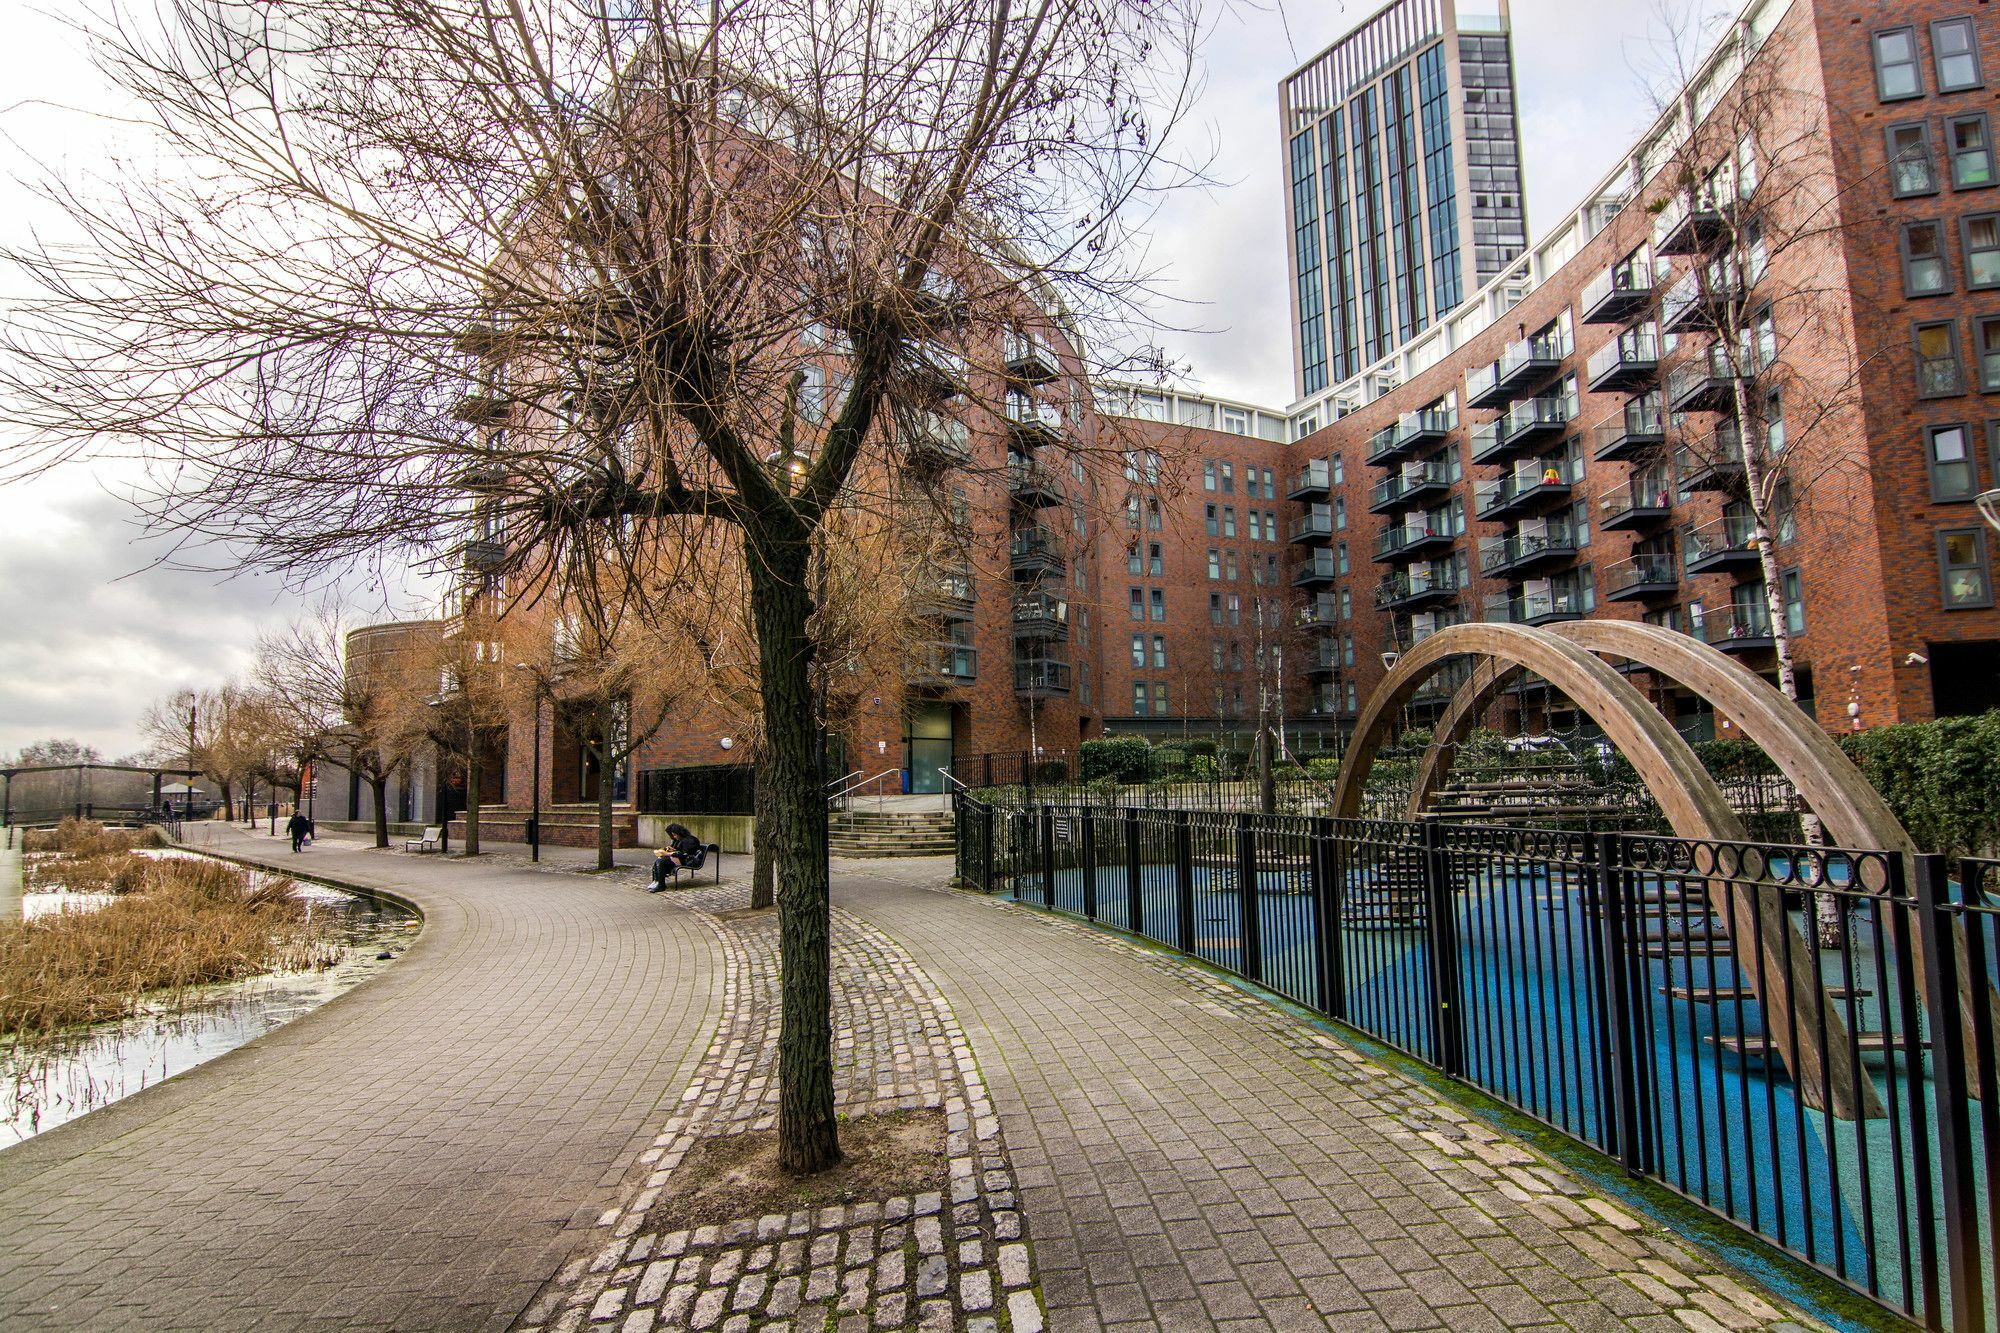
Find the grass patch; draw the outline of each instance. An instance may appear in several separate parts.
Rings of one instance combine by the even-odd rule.
[[[54,829],[24,831],[22,850],[26,853],[56,853],[80,857],[101,857],[147,849],[163,848],[171,845],[162,830],[153,826],[131,829],[108,829],[99,821],[65,817]]]
[[[205,858],[130,858],[138,867],[117,860],[112,879],[130,882],[117,899],[95,910],[54,913],[31,920],[0,923],[0,1034],[29,1047],[50,1043],[76,1027],[132,1016],[143,1002],[175,1004],[196,988],[270,972],[332,965],[345,947],[330,913],[310,914],[288,878],[254,877],[244,870]],[[113,861],[101,853],[51,861],[48,880],[79,888],[70,868]]]
[[[801,1210],[886,1200],[945,1188],[948,1180],[945,1112],[934,1108],[863,1117],[842,1122],[840,1139],[844,1159],[833,1168],[808,1177],[792,1177],[779,1168],[776,1131],[766,1129],[699,1140],[680,1163],[647,1220],[648,1229],[671,1231]]]

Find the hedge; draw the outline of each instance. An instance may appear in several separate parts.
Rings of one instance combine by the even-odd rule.
[[[1920,848],[1956,856],[1987,854],[2000,847],[2000,710],[1976,716],[1944,718],[1924,723],[1888,725],[1839,737],[1840,744],[1883,798]]]

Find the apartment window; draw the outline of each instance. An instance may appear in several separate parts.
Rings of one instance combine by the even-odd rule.
[[[1339,609],[1341,621],[1351,620],[1353,615],[1353,608],[1351,591],[1343,587],[1339,592]]]
[[[1928,122],[1912,122],[1887,127],[1886,136],[1892,196],[1899,198],[1935,194],[1938,188]]]
[[[1962,190],[1988,187],[1994,183],[1993,155],[1990,141],[1988,119],[1985,112],[1950,118],[1946,123],[1947,146],[1950,154],[1952,179],[1955,189]]]
[[[1336,454],[1331,457],[1330,479],[1333,485],[1339,485],[1344,483],[1344,461],[1340,455]]]
[[[1904,290],[1906,297],[1920,297],[1950,292],[1951,288],[1940,223],[1934,220],[1906,223],[1901,230],[1901,253]]]
[[[1276,478],[1273,470],[1265,467],[1261,472],[1263,484],[1263,495],[1266,500],[1276,500],[1275,482]]]
[[[1914,27],[1902,27],[1878,32],[1873,35],[1873,55],[1879,99],[1883,101],[1901,100],[1921,96],[1923,92]]]
[[[1340,659],[1343,666],[1351,668],[1355,665],[1356,659],[1355,641],[1353,635],[1343,633],[1341,637]]]
[[[1169,688],[1167,682],[1154,682],[1154,715],[1159,716],[1167,715],[1170,711]]]
[[[1344,530],[1348,523],[1346,506],[1344,497],[1335,497],[1333,505],[1334,517],[1334,526],[1336,530]]]
[[[1221,535],[1227,538],[1235,538],[1237,534],[1236,512],[1234,507],[1225,505],[1222,509],[1222,528]],[[1228,487],[1224,486],[1226,492]]]
[[[1217,471],[1216,464],[1212,461],[1204,461],[1203,468],[1203,489],[1208,492],[1215,492],[1217,488]]]
[[[1159,543],[1149,543],[1148,550],[1148,572],[1151,577],[1159,578],[1163,576],[1163,546]]]
[[[1165,669],[1167,665],[1167,642],[1165,636],[1156,634],[1152,638],[1152,664],[1155,669]]]
[[[1227,669],[1231,672],[1240,672],[1243,668],[1243,661],[1240,642],[1233,640],[1228,644],[1228,654]]]
[[[1219,580],[1221,576],[1221,555],[1218,549],[1211,548],[1207,552],[1207,567],[1209,580]]]
[[[1163,622],[1166,618],[1166,611],[1164,599],[1164,593],[1162,589],[1155,588],[1150,590],[1149,600],[1151,619],[1155,622]]]
[[[1978,88],[1983,83],[1973,18],[1962,17],[1933,21],[1930,31],[1936,81],[1939,92],[1946,93]]]
[[[1129,607],[1130,619],[1134,621],[1144,621],[1144,595],[1142,589],[1134,587],[1129,590]]]
[[[1968,427],[1961,423],[1926,428],[1926,456],[1930,478],[1931,499],[1934,503],[1971,500],[1977,489],[1976,467],[1970,447]]]
[[[1209,603],[1211,625],[1221,625],[1224,621],[1221,594],[1210,594]]]
[[[1143,716],[1148,710],[1148,685],[1144,682],[1135,682],[1133,686],[1133,712],[1135,716]]]
[[[1227,461],[1219,463],[1220,486],[1221,494],[1234,494],[1234,477],[1233,464]]]
[[[1140,502],[1137,496],[1129,496],[1126,501],[1126,516],[1127,526],[1136,532],[1140,527]]]
[[[1144,668],[1146,660],[1145,636],[1141,634],[1134,634],[1131,638],[1131,653],[1132,663],[1135,668]]]
[[[1775,538],[1779,544],[1788,544],[1796,539],[1796,521],[1794,499],[1789,478],[1780,478],[1774,492],[1773,502]]]
[[[1235,594],[1226,595],[1227,623],[1233,626],[1241,624],[1241,600],[1239,595]]]
[[[1211,640],[1211,655],[1212,669],[1217,672],[1223,671],[1224,663],[1224,651],[1222,642],[1218,640]]]
[[[1220,531],[1218,513],[1218,505],[1208,503],[1205,507],[1205,529],[1208,536],[1218,536]]]
[[[1248,539],[1252,541],[1260,541],[1265,540],[1262,512],[1253,508],[1246,511],[1246,515],[1248,523]]]
[[[1980,387],[1982,392],[2000,392],[2000,317],[1980,317],[1975,322],[1975,327]]]
[[[1938,553],[1942,596],[1945,609],[1961,609],[1992,606],[1991,582],[1986,551],[1985,532],[1982,528],[1944,531],[1938,533]]]
[[[1224,577],[1230,581],[1236,581],[1240,578],[1237,557],[1237,553],[1233,548],[1224,551]]]
[[[1128,552],[1127,566],[1129,575],[1136,577],[1143,574],[1143,559],[1139,549],[1135,544]]]
[[[1757,310],[1752,317],[1750,332],[1757,366],[1760,370],[1769,368],[1777,359],[1775,324],[1771,307],[1767,305]]]
[[[1996,478],[2000,478],[2000,420],[1988,422],[1987,428],[1989,469]]]
[[[1795,635],[1804,632],[1804,622],[1802,596],[1802,581],[1800,571],[1795,568],[1781,572],[1781,595],[1786,629],[1789,634]]]
[[[1351,713],[1358,711],[1358,699],[1357,684],[1350,680],[1346,683],[1345,696],[1345,710]]]
[[[1146,526],[1148,530],[1158,531],[1162,530],[1162,513],[1160,503],[1157,498],[1150,498],[1146,501],[1147,509],[1147,519]]]
[[[1276,587],[1281,582],[1279,557],[1275,554],[1268,554],[1264,557],[1265,575],[1265,581],[1269,586]]]
[[[1336,544],[1336,573],[1343,576],[1348,574],[1350,570],[1350,563],[1348,543],[1345,541],[1341,541]]]
[[[1956,325],[1953,321],[1916,324],[1913,330],[1914,355],[1919,398],[1932,398],[1957,395],[1964,391]]]
[[[1786,446],[1786,432],[1782,392],[1778,389],[1772,389],[1766,395],[1764,405],[1764,419],[1766,452],[1774,457],[1783,453]]]

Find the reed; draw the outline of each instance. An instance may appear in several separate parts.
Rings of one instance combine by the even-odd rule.
[[[71,817],[63,819],[54,829],[24,831],[23,850],[27,853],[60,853],[79,856],[101,856],[169,846],[169,841],[158,827],[150,826],[134,829],[108,829],[99,821]]]

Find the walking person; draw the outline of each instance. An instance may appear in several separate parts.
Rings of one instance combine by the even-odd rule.
[[[291,838],[291,850],[295,853],[300,852],[305,841],[311,833],[311,822],[300,812],[295,812],[288,821],[287,830]]]

